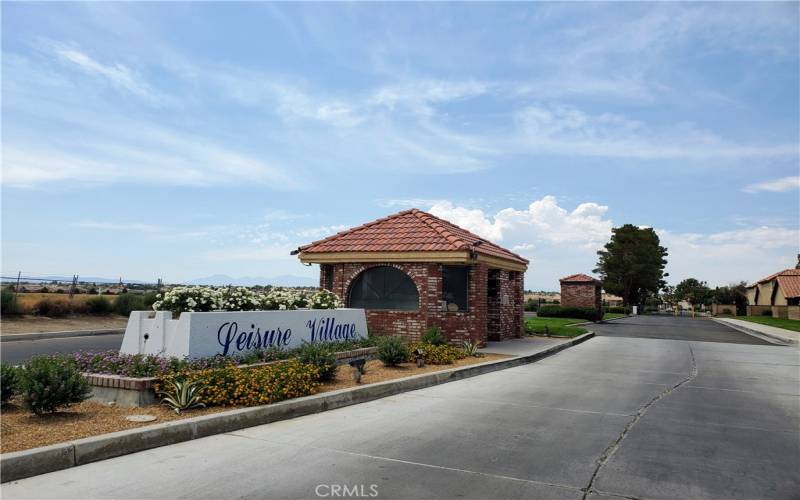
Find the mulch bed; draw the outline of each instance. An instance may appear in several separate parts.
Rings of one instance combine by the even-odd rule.
[[[15,399],[3,407],[0,413],[0,453],[6,453],[64,442],[87,437],[181,419],[221,412],[231,409],[230,407],[214,407],[190,410],[179,415],[164,406],[154,405],[138,408],[132,408],[87,401],[52,414],[37,416],[20,407],[19,400]],[[361,385],[374,383],[507,358],[510,356],[495,354],[488,354],[479,358],[465,358],[452,365],[428,365],[418,369],[415,364],[406,363],[394,368],[385,367],[378,359],[367,362],[365,372],[362,376]],[[343,364],[338,370],[336,379],[319,387],[318,393],[354,387],[353,368]],[[157,417],[157,421],[145,423],[128,422],[126,416],[144,414]]]

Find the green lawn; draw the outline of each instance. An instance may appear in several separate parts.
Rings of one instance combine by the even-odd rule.
[[[793,320],[781,318],[777,318],[766,316],[738,316],[732,319],[743,320],[766,325],[800,332],[800,320]]]
[[[608,313],[608,312],[604,314],[603,319],[605,320],[618,318],[626,316],[625,314],[619,313]]]
[[[585,328],[577,326],[568,326],[577,323],[582,323],[586,321],[582,319],[564,318],[553,318],[536,317],[526,319],[525,325],[527,334],[543,334],[545,330],[546,325],[550,335],[555,336],[574,337],[587,332]]]

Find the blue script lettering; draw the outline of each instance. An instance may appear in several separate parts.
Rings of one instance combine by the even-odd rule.
[[[354,323],[346,324],[336,324],[335,318],[331,317],[320,318],[308,321],[306,326],[311,332],[311,342],[325,342],[346,340],[355,338],[359,336]]]
[[[223,347],[223,355],[228,355],[233,344],[236,351],[249,350],[260,348],[275,347],[284,347],[289,345],[292,333],[291,329],[281,330],[281,328],[274,329],[262,332],[255,325],[251,325],[251,332],[240,331],[237,322],[226,322],[219,327],[217,336],[219,345]]]

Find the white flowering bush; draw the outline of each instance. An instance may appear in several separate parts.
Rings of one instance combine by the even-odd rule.
[[[261,307],[265,310],[292,310],[302,308],[306,308],[308,303],[308,299],[305,293],[301,291],[287,290],[276,288],[262,295]]]
[[[245,287],[230,287],[225,289],[221,290],[220,299],[217,305],[219,310],[232,311],[251,311],[261,309],[262,295],[259,293]]]
[[[298,290],[289,290],[278,288],[267,291],[257,291],[242,287],[231,287],[216,289],[211,287],[193,286],[171,288],[162,294],[158,294],[152,308],[158,311],[171,311],[177,314],[184,312],[273,310],[291,310],[307,308],[318,309],[333,309],[341,306],[341,302],[337,295],[326,290],[320,290],[312,294]]]
[[[221,295],[220,291],[206,287],[174,287],[163,293],[159,293],[156,297],[157,301],[152,304],[153,310],[168,311],[172,311],[173,313],[190,312],[203,312],[216,310],[220,310],[221,299]]]
[[[339,298],[335,293],[323,289],[318,291],[309,297],[308,306],[312,309],[334,309],[341,306]]]

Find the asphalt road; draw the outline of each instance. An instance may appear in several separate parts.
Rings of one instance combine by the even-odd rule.
[[[660,315],[640,315],[593,325],[589,328],[598,335],[608,336],[696,341],[762,345],[773,345],[766,341],[738,331],[705,317],[700,317]]]
[[[341,498],[344,486],[361,497],[414,499],[419,498],[499,499],[506,498],[675,498],[796,498],[800,489],[800,350],[788,347],[607,336],[600,336],[536,363],[340,409],[151,450],[3,485],[2,498]]]
[[[16,364],[26,360],[35,355],[45,354],[68,353],[80,350],[119,350],[122,343],[123,333],[113,335],[105,335],[34,340],[29,341],[23,340],[0,343],[0,358],[4,362]]]

